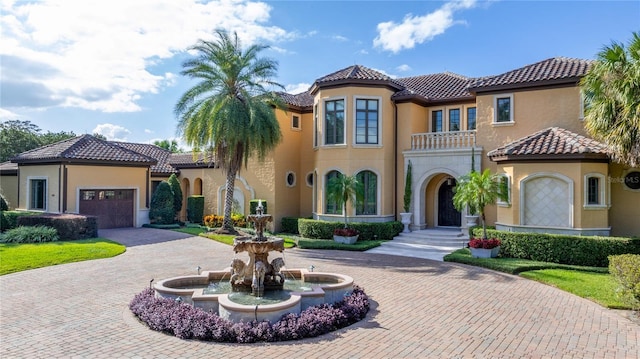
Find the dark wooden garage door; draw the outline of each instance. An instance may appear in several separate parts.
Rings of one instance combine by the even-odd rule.
[[[134,190],[120,189],[93,189],[89,190],[80,190],[80,200],[79,211],[81,214],[94,215],[98,217],[98,224],[99,228],[110,228],[133,227],[134,195]]]

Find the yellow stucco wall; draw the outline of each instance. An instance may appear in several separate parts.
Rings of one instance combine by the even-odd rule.
[[[47,184],[46,187],[46,207],[45,211],[53,213],[60,213],[62,207],[61,198],[61,182],[62,170],[60,165],[40,165],[36,166],[19,166],[19,204],[15,208],[22,210],[31,210],[29,203],[30,199],[29,186],[30,179],[45,179]]]
[[[9,209],[11,210],[15,209],[18,205],[18,175],[2,175],[0,178],[0,193],[2,193],[8,203]]]
[[[624,183],[624,175],[631,170],[640,171],[640,168],[633,169],[619,164],[612,164],[610,167],[609,177],[611,196],[611,208],[609,211],[609,222],[612,227],[612,235],[619,236],[640,236],[640,191],[629,189]]]

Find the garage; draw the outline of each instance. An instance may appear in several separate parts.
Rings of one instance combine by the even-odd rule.
[[[134,189],[87,189],[85,190],[80,190],[80,197],[79,212],[82,214],[98,216],[98,225],[99,229],[108,228],[134,227]]]

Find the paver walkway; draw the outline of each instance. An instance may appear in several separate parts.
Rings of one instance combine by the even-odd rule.
[[[589,301],[548,286],[514,276],[462,265],[424,259],[341,251],[287,250],[284,259],[290,268],[315,266],[316,271],[331,271],[351,275],[370,297],[373,306],[366,319],[350,327],[317,338],[291,342],[241,345],[182,340],[147,329],[129,313],[128,304],[133,296],[149,285],[149,280],[195,273],[197,265],[207,270],[227,267],[233,255],[231,247],[202,238],[172,234],[170,239],[157,230],[141,229],[101,231],[102,236],[125,241],[130,245],[125,253],[113,258],[55,266],[0,276],[0,358],[47,358],[58,357],[97,358],[242,358],[255,357],[278,358],[640,358],[640,326],[618,314]]]

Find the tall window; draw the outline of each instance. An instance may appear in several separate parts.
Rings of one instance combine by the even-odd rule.
[[[318,145],[318,106],[316,103],[314,106],[314,138],[313,143],[314,147],[317,147]]]
[[[46,210],[46,179],[30,179],[30,209],[37,210]]]
[[[342,210],[341,206],[338,206],[336,202],[332,200],[327,196],[329,183],[332,179],[343,175],[337,171],[331,171],[326,175],[325,180],[325,214],[342,214]]]
[[[442,132],[443,130],[443,125],[442,110],[438,110],[436,111],[432,111],[432,132]]]
[[[587,186],[588,186],[587,191],[587,205],[596,205],[600,204],[600,185],[598,177],[588,177]]]
[[[292,118],[292,122],[291,127],[294,129],[300,129],[300,117],[295,115],[293,115]]]
[[[508,175],[504,174],[499,176],[499,197],[497,201],[498,204],[502,205],[506,205],[510,204],[511,196],[510,191],[511,193],[510,184],[510,179]]]
[[[475,130],[476,128],[476,107],[471,107],[467,108],[467,130]]]
[[[378,119],[379,115],[378,104],[378,100],[368,99],[356,99],[356,144],[378,144]]]
[[[495,97],[495,105],[496,113],[495,122],[499,123],[506,122],[513,122],[513,115],[512,110],[513,112],[512,96],[506,96],[502,97]]]
[[[344,135],[344,100],[325,101],[325,145],[334,144],[345,144]]]
[[[449,131],[460,131],[460,109],[450,109],[449,112]]]
[[[361,183],[363,191],[361,199],[357,197],[356,204],[356,215],[373,215],[377,214],[377,175],[370,171],[362,171],[356,176],[359,183]]]

